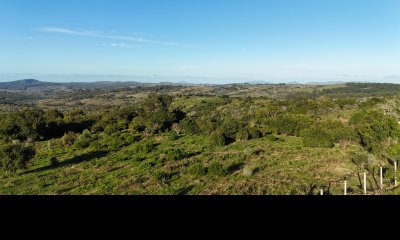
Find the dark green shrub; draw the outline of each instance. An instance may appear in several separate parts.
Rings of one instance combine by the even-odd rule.
[[[107,125],[104,129],[104,133],[108,135],[108,136],[112,136],[111,135],[120,131],[119,127],[115,124],[109,124],[111,125]]]
[[[140,138],[139,136],[134,136],[136,135],[128,134],[130,135],[126,136],[125,141],[127,144],[128,145],[132,144],[138,141]]]
[[[120,136],[112,136],[114,137],[109,137],[109,138],[107,142],[108,148],[111,150],[117,150],[121,148],[125,144],[123,139],[120,138]]]
[[[165,159],[168,161],[174,161],[181,160],[189,156],[189,154],[184,151],[180,149],[170,149],[165,152]]]
[[[358,137],[356,132],[353,127],[336,120],[337,121],[328,120],[330,121],[325,121],[318,123],[318,126],[328,132],[333,138],[335,142],[339,142],[340,140],[357,141]]]
[[[146,142],[135,144],[137,145],[133,145],[133,152],[139,155],[144,155],[144,156],[149,153],[153,151],[156,147],[156,146],[153,141],[146,141]]]
[[[266,123],[270,128],[274,130],[275,133],[280,134],[284,134],[294,136],[300,136],[302,130],[306,129],[312,126],[315,122],[311,117],[307,115],[295,114],[283,114],[285,115],[281,115],[268,119]]]
[[[226,118],[222,123],[221,126],[218,127],[218,130],[224,134],[226,138],[227,137],[233,139],[235,138],[236,134],[239,130],[240,123],[235,119],[230,118]]]
[[[182,130],[182,132],[188,135],[195,135],[200,133],[200,130],[198,125],[192,120],[188,118],[184,118],[180,123]]]
[[[262,137],[262,133],[258,130],[254,128],[249,128],[249,130],[248,131],[251,139],[258,139]]]
[[[179,139],[179,138],[178,134],[174,131],[169,131],[167,134],[168,139],[172,141],[174,141],[178,139]]]
[[[34,157],[36,152],[34,147],[29,145],[25,145],[20,143],[16,144],[10,144],[3,146],[0,147],[0,167],[6,171],[10,171],[11,173],[15,174],[18,169],[24,169],[26,168],[29,161]]]
[[[400,144],[394,144],[390,146],[386,149],[386,153],[390,159],[394,160],[400,158]]]
[[[225,135],[221,132],[220,131],[216,131],[211,134],[211,138],[210,143],[212,146],[223,146],[227,145],[228,141],[228,140]]]
[[[138,117],[133,120],[137,123],[132,127],[145,127],[147,133],[153,134],[155,133],[162,132],[171,128],[172,124],[182,119],[183,112],[176,110],[171,110],[170,106],[173,100],[172,96],[156,94],[150,94],[147,99],[140,103],[139,108],[137,113]]]
[[[372,153],[378,154],[382,153],[385,147],[385,141],[391,138],[397,138],[400,136],[400,132],[399,125],[397,121],[394,117],[385,115],[381,111],[372,110],[370,111],[361,111],[357,113],[350,119],[350,123],[354,125],[357,132],[359,136],[362,146],[368,151]]]
[[[330,148],[334,147],[334,141],[333,136],[323,129],[321,129],[317,127],[312,127],[312,128],[304,130],[302,133],[303,141],[305,147],[320,148]]]
[[[96,141],[92,141],[90,144],[90,147],[94,148],[92,149],[97,149],[98,150],[102,148],[102,144],[100,142]]]
[[[74,144],[76,146],[79,148],[86,148],[90,146],[92,140],[92,136],[89,130],[84,130],[82,134],[78,137]]]
[[[283,139],[282,139],[279,137],[273,134],[269,134],[271,135],[267,135],[266,138],[268,140],[272,142],[281,142],[285,140]]]

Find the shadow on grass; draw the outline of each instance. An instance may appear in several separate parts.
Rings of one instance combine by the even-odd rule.
[[[178,190],[176,194],[179,195],[185,195],[189,194],[189,192],[195,187],[192,185],[190,186],[188,186],[183,188],[179,190]]]
[[[235,163],[231,165],[230,165],[227,170],[231,173],[241,170],[245,164],[243,163]]]
[[[91,152],[78,156],[72,158],[59,163],[54,165],[51,165],[31,170],[24,172],[23,175],[27,174],[36,173],[49,170],[60,168],[71,165],[79,164],[81,163],[90,161],[96,158],[101,158],[106,156],[109,152],[110,151],[93,151],[95,152]]]

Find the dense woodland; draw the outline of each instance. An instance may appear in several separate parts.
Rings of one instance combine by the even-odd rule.
[[[395,194],[397,189],[391,187],[396,176],[392,165],[400,159],[399,127],[400,97],[396,94],[400,86],[387,84],[347,84],[335,87],[317,86],[310,88],[306,86],[256,86],[258,92],[251,90],[254,86],[243,85],[204,87],[196,92],[184,86],[102,90],[79,90],[57,94],[57,98],[66,100],[59,106],[47,106],[40,102],[10,106],[13,96],[26,96],[26,92],[3,92],[2,112],[0,116],[0,194],[317,194],[321,188],[328,194],[342,194],[342,180],[349,180],[349,193],[358,194],[362,192],[360,173],[368,172],[368,189],[371,194]],[[377,180],[379,166],[384,166],[386,191],[379,191]],[[114,104],[83,104],[77,105],[76,101],[98,98]],[[140,93],[140,98],[122,99],[119,95],[127,95]],[[237,91],[245,91],[242,97]],[[42,95],[37,101],[45,99]]]

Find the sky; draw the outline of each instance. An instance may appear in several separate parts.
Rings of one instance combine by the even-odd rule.
[[[362,80],[400,82],[400,0],[394,0],[57,0],[0,0],[0,81],[14,80],[30,77],[42,80],[61,79],[65,81],[76,81],[80,79],[128,78],[134,76],[182,78],[191,76],[196,81],[236,81],[232,79],[251,79],[271,82],[310,81],[358,81]]]

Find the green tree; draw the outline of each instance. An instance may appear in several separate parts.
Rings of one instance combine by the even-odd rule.
[[[184,118],[180,123],[183,132],[188,135],[195,135],[200,133],[200,131],[199,127],[196,122],[188,118]]]
[[[350,121],[350,123],[354,125],[361,142],[362,146],[368,151],[375,154],[382,154],[387,147],[388,140],[393,139],[398,139],[400,135],[399,125],[397,121],[394,117],[390,116],[385,116],[382,112],[375,110],[371,110],[367,111],[363,110],[353,115]]]
[[[27,167],[27,163],[35,156],[35,149],[33,146],[21,144],[22,143],[19,143],[15,144],[10,144],[3,146],[0,147],[0,166],[6,171],[8,171],[14,174],[15,174],[18,169],[24,169]]]
[[[178,121],[182,118],[182,112],[175,110],[171,110],[170,106],[173,100],[173,97],[166,95],[150,94],[146,100],[142,102],[138,110],[138,116],[133,121],[131,125],[134,129],[140,129],[145,128],[147,132],[151,133],[155,133],[166,130],[171,128],[172,124]]]
[[[267,126],[274,130],[275,133],[280,134],[284,134],[294,136],[300,136],[302,130],[306,129],[313,125],[316,122],[310,116],[298,114],[284,114],[267,120]]]
[[[332,135],[326,130],[319,127],[311,127],[311,128],[303,130],[302,134],[304,146],[306,147],[319,148],[330,148],[334,147],[334,139]]]

